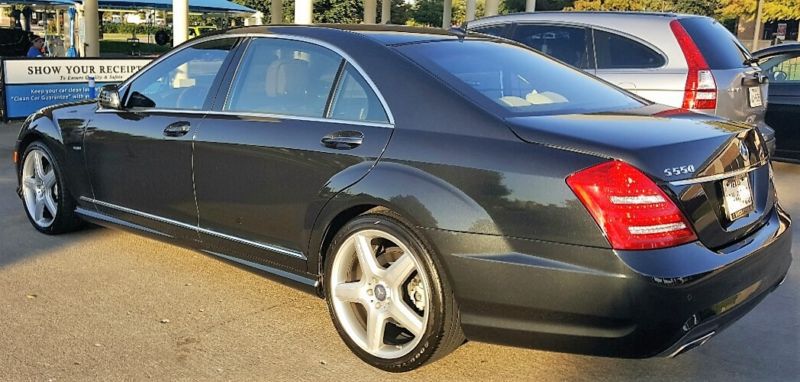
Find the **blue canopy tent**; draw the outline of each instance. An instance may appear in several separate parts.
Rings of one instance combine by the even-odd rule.
[[[189,0],[189,12],[208,13],[241,14],[251,14],[257,12],[254,9],[225,0]],[[172,1],[164,0],[98,0],[98,4],[101,8],[122,9],[147,9],[172,10]],[[71,3],[82,3],[82,0],[76,0]]]

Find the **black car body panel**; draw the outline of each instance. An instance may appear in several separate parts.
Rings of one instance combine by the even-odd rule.
[[[764,68],[770,78],[770,85],[768,99],[766,119],[767,123],[774,128],[776,136],[776,152],[775,157],[780,160],[786,160],[800,163],[800,66],[798,62],[800,55],[800,44],[794,43],[788,43],[773,46],[753,53],[753,57],[757,59]],[[779,69],[793,69],[791,73]],[[794,61],[787,65],[787,61]]]
[[[43,140],[64,163],[70,191],[82,218],[186,246],[283,279],[302,289],[322,294],[324,256],[334,234],[345,222],[372,208],[388,208],[408,220],[437,254],[460,307],[463,329],[469,339],[562,351],[610,356],[645,357],[667,353],[723,327],[752,307],[783,279],[791,261],[790,220],[777,203],[764,143],[754,128],[643,103],[637,108],[585,114],[521,116],[499,113],[466,95],[397,51],[395,46],[459,38],[440,30],[365,26],[273,26],[236,29],[193,40],[182,47],[216,38],[243,38],[226,59],[201,110],[102,109],[92,102],[47,108],[27,119],[20,133],[17,152],[34,140]],[[270,114],[226,112],[223,107],[248,39],[264,37],[309,42],[335,50],[364,74],[386,108],[387,123],[369,123]],[[570,175],[613,159],[629,162],[648,175],[685,214],[700,240],[674,247],[641,251],[617,251],[566,181]],[[720,210],[720,179],[735,173],[747,174],[754,188],[755,211],[730,223]],[[326,146],[320,140],[336,132],[358,132],[363,139],[356,147]],[[697,171],[668,177],[663,170],[691,163]],[[137,77],[119,87],[123,98]],[[183,130],[180,136],[169,135],[177,122]],[[158,60],[144,70],[158,68]]]

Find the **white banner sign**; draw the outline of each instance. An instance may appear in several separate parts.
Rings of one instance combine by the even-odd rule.
[[[5,81],[6,85],[21,84],[42,84],[75,83],[87,82],[89,76],[94,76],[96,83],[113,83],[122,82],[150,62],[148,59],[31,59],[29,60],[8,60],[4,61],[5,73]]]

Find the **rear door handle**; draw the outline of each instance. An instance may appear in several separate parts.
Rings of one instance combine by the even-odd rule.
[[[191,128],[191,124],[186,121],[178,121],[180,122],[175,122],[169,125],[165,128],[163,132],[164,136],[171,137],[180,137],[185,135],[189,132]]]
[[[323,145],[330,148],[346,150],[355,148],[363,143],[363,133],[356,131],[339,131],[324,136],[321,141]]]

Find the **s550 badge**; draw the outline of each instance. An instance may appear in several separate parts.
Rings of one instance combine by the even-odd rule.
[[[675,167],[671,168],[667,168],[663,170],[665,176],[669,177],[687,174],[695,172],[695,167],[692,165],[686,165],[684,166]]]

